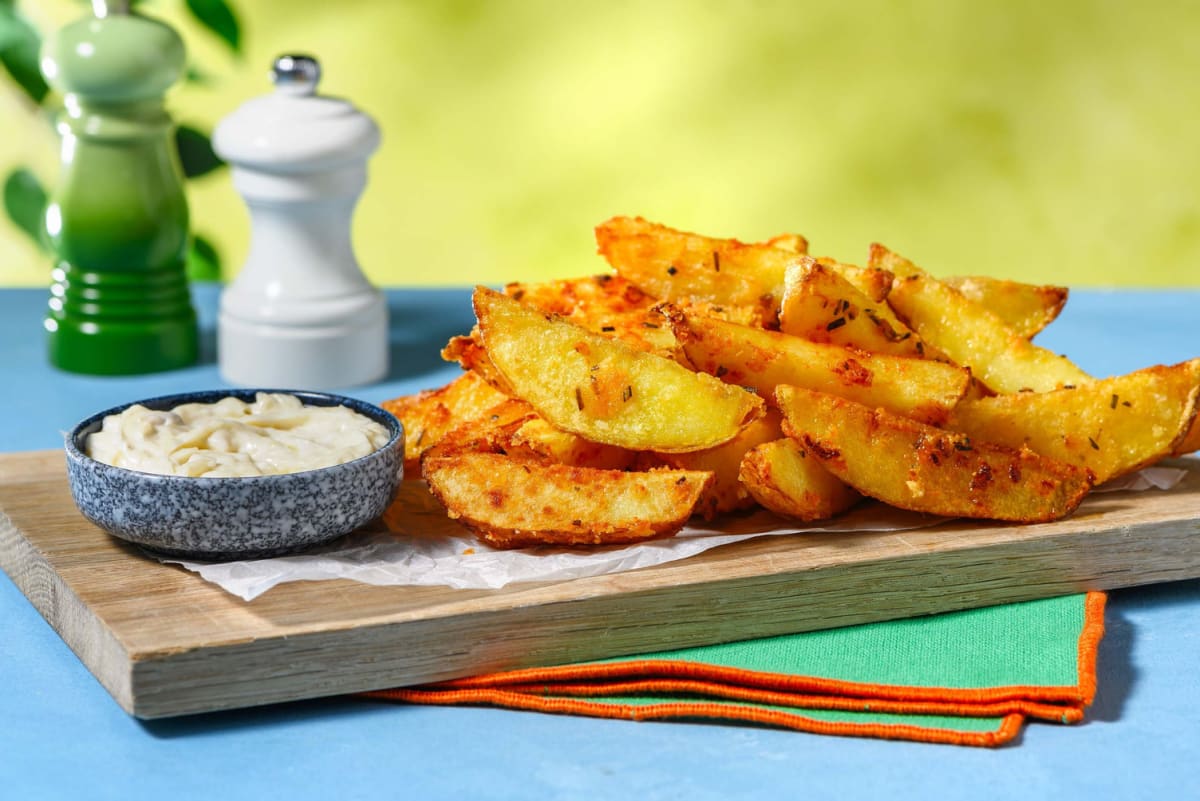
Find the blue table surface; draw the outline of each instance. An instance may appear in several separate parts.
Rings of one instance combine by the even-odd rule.
[[[634,723],[488,709],[395,706],[347,697],[150,722],[138,721],[123,712],[6,576],[0,578],[0,797],[13,799],[370,798],[606,799],[847,798],[1200,798],[1200,579],[1111,592],[1100,656],[1098,697],[1080,726],[1032,723],[1014,745],[994,750],[821,736],[769,729],[698,723]],[[41,290],[0,290],[0,451],[58,448],[62,432],[91,413],[125,401],[188,389],[224,387],[214,360],[218,287],[201,285],[194,288],[205,343],[201,365],[164,374],[115,378],[84,377],[56,371],[45,362],[41,320],[46,294]],[[1085,369],[1102,376],[1200,355],[1200,291],[1076,291],[1060,319],[1039,337],[1039,344],[1069,355]],[[443,383],[458,372],[439,360],[438,351],[448,336],[467,331],[473,321],[466,289],[389,290],[392,370],[384,382],[344,391],[373,402]]]

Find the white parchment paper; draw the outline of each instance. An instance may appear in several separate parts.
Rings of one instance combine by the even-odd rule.
[[[330,545],[291,556],[217,563],[162,558],[167,562],[178,564],[248,602],[283,582],[347,579],[374,585],[439,585],[467,589],[496,589],[515,582],[564,580],[626,571],[683,559],[722,545],[756,537],[823,532],[872,532],[909,530],[943,523],[947,519],[909,512],[869,502],[838,518],[813,525],[796,525],[765,511],[725,517],[711,525],[688,525],[672,538],[587,550],[541,548],[498,551],[481,544],[460,525],[448,519],[443,509],[429,494],[423,482],[403,482],[395,514],[378,524],[351,534]],[[1154,466],[1098,488],[1094,491],[1171,489],[1187,474],[1184,470]]]

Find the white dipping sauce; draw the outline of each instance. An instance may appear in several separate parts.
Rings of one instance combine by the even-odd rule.
[[[104,419],[100,430],[87,436],[86,453],[98,461],[143,472],[198,477],[246,477],[300,472],[347,462],[374,452],[389,440],[388,428],[343,406],[306,406],[294,395],[259,392],[252,404],[230,396],[211,404],[187,403],[168,411],[154,411],[137,404]]]

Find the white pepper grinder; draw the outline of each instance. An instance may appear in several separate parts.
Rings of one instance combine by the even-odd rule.
[[[350,231],[354,208],[366,184],[366,161],[380,143],[380,130],[371,118],[343,99],[317,95],[320,66],[311,56],[284,55],[275,60],[272,72],[275,92],[249,101],[219,123],[213,138],[214,150],[231,165],[234,185],[249,207],[252,231],[248,256],[241,272],[221,296],[218,330],[218,356],[221,374],[229,383],[266,387],[324,389],[355,386],[382,379],[388,370],[388,311],[382,294],[366,280],[354,255]]]

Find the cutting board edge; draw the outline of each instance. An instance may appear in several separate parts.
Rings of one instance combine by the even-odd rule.
[[[135,709],[132,662],[129,652],[119,641],[114,633],[78,595],[32,543],[24,537],[5,513],[0,509],[0,566],[30,603],[123,709],[133,715]]]
[[[318,632],[286,638],[169,654],[133,662],[133,715],[148,719],[216,711],[426,683],[485,672],[606,658],[658,650],[665,635],[673,649],[956,611],[970,608],[1200,576],[1200,546],[1153,575],[1123,570],[1105,557],[1120,556],[1119,544],[1139,541],[1134,531],[1113,531],[1086,547],[1076,538],[1063,548],[1041,541],[1012,543],[1002,548],[965,548],[938,555],[946,574],[958,579],[953,585],[932,581],[915,590],[912,575],[895,571],[896,559],[809,571],[786,572],[607,596],[588,597],[445,618],[379,624],[361,629]],[[1164,555],[1176,555],[1174,544],[1197,540],[1182,526],[1157,549]],[[1013,573],[999,584],[986,562],[997,557],[1012,560]],[[319,686],[312,685],[308,662],[315,653],[326,667]],[[382,656],[359,663],[354,660],[364,642]],[[668,607],[697,609],[690,620],[673,619]],[[418,646],[421,656],[412,662],[402,658],[406,647]],[[630,621],[624,613],[636,607],[648,622]],[[267,668],[266,664],[289,664],[294,676]],[[212,676],[239,676],[237,683],[208,681]],[[707,602],[688,606],[682,592]]]
[[[935,555],[914,550],[885,559],[813,569],[767,555],[757,563],[783,568],[713,579],[679,565],[664,570],[688,586],[638,579],[639,570],[613,576],[613,586],[599,594],[577,594],[591,579],[557,593],[539,591],[510,598],[514,607],[481,606],[407,620],[386,620],[305,633],[260,632],[192,648],[133,649],[129,633],[113,628],[72,589],[71,577],[87,575],[76,570],[64,576],[54,569],[58,551],[40,551],[39,537],[28,538],[0,511],[0,565],[127,713],[149,719],[321,697],[450,678],[477,672],[597,658],[906,617],[1099,589],[1200,577],[1200,520],[1188,513],[1156,508],[1151,518],[1092,534],[1058,533],[987,545],[968,542]],[[23,467],[50,477],[60,471],[52,452],[32,452],[4,461],[16,483],[25,484]],[[679,620],[675,608],[689,602],[695,619]],[[436,645],[405,663],[403,650]],[[306,665],[288,664],[296,653],[317,658]],[[847,587],[857,584],[859,597],[846,601]],[[997,559],[1006,560],[999,580],[994,572]],[[912,561],[924,558],[919,572]]]

